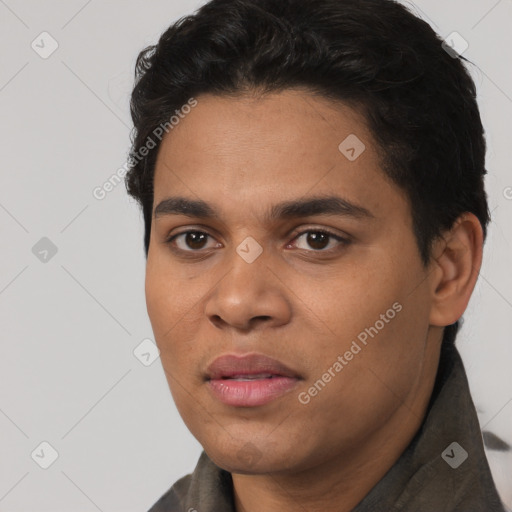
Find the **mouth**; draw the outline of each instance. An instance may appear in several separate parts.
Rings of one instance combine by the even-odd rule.
[[[219,357],[209,366],[205,380],[214,397],[227,405],[238,407],[253,407],[260,406],[275,400],[291,390],[296,386],[301,378],[298,374],[279,361],[259,354],[252,354],[247,356],[226,355]]]
[[[221,377],[222,380],[246,381],[251,381],[255,380],[268,379],[282,377],[281,375],[273,374],[259,374],[251,375],[247,374],[243,374],[241,375],[237,375],[229,377],[225,376]]]

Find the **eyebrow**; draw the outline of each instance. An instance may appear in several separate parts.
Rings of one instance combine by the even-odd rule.
[[[371,219],[376,218],[368,209],[337,196],[327,196],[323,197],[312,197],[282,202],[272,206],[266,216],[267,220],[298,218],[319,215],[335,215],[360,219]],[[154,211],[154,218],[171,215],[182,215],[193,218],[210,219],[219,219],[220,215],[213,206],[202,200],[194,200],[183,197],[169,197],[159,202]]]

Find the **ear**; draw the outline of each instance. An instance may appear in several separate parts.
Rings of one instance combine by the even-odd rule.
[[[453,227],[434,243],[432,268],[430,277],[431,291],[431,303],[430,324],[435,326],[444,327],[457,321],[462,315],[466,308],[476,283],[481,268],[483,247],[483,230],[479,220],[474,214],[466,212],[457,219]]]

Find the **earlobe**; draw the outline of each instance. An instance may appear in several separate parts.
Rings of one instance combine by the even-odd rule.
[[[460,216],[449,231],[445,232],[436,244],[433,251],[434,259],[431,281],[432,285],[432,303],[430,319],[431,325],[442,327],[454,323],[461,317],[467,306],[477,280],[481,265],[483,248],[483,230],[479,220],[474,214],[467,212]]]

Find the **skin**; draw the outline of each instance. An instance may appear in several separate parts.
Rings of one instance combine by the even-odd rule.
[[[384,176],[373,137],[357,110],[312,95],[307,90],[288,90],[268,95],[244,94],[236,97],[200,95],[197,106],[162,141],[155,169],[154,207],[171,195],[208,202],[219,216],[207,219],[173,214],[154,217],[146,270],[146,296],[148,312],[173,399],[186,425],[216,464],[232,473],[236,510],[245,512],[295,510],[344,512],[354,508],[397,460],[421,425],[435,380],[443,328],[459,319],[467,305],[481,265],[482,231],[476,216],[466,213],[433,246],[432,262],[424,267],[412,229],[411,208],[405,193]],[[203,377],[209,363],[224,353],[246,354],[255,352],[278,359],[302,376],[295,388],[272,402],[258,407],[232,407],[219,402],[210,392]],[[324,215],[268,220],[265,213],[281,201],[336,195],[369,210],[371,217]],[[403,307],[322,390],[305,405],[298,400],[348,349],[361,331],[373,325],[397,302]],[[355,161],[349,161],[337,147],[349,134],[355,134],[367,147]],[[252,264],[240,257],[235,249],[250,235],[264,250]],[[184,235],[167,244],[169,236],[195,230],[210,235],[198,241]],[[345,245],[333,237],[310,239],[319,228],[351,241]]]

